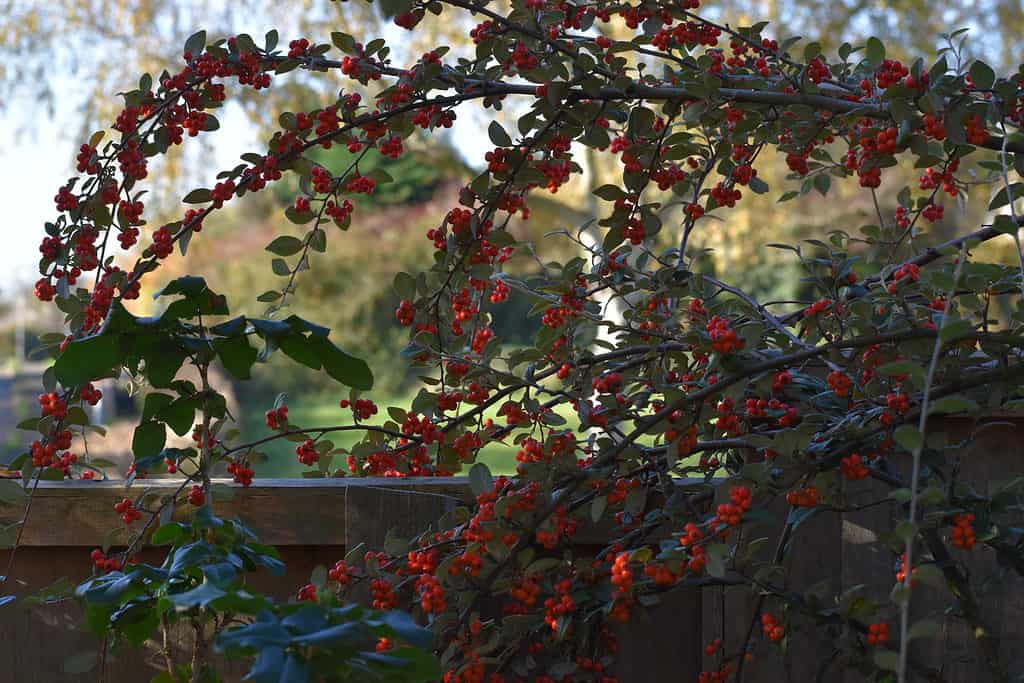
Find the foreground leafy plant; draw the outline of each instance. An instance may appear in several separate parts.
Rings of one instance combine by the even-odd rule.
[[[792,620],[809,619],[841,643],[822,665],[840,662],[879,678],[936,674],[907,655],[910,639],[936,630],[908,617],[914,581],[936,578],[976,636],[993,680],[1008,680],[1006,661],[977,607],[974,588],[952,554],[985,545],[1020,573],[1019,479],[991,494],[964,485],[951,452],[964,445],[926,431],[928,416],[1020,406],[1023,266],[974,262],[969,249],[1007,234],[1020,252],[1016,206],[1024,185],[1009,178],[1023,170],[1024,67],[1006,78],[962,57],[962,31],[952,34],[936,62],[901,65],[876,38],[829,58],[812,42],[795,58],[795,41],[770,38],[765,23],[733,30],[698,14],[699,2],[511,3],[505,13],[486,3],[396,1],[380,7],[410,31],[430,15],[466,11],[485,20],[470,31],[477,52],[450,58],[442,46],[398,70],[383,39],[362,43],[339,31],[328,45],[295,39],[284,53],[272,31],[261,46],[246,34],[210,43],[198,32],[184,46],[185,67],[126,93],[116,141],[97,134],[80,150],[80,174],[57,193],[58,220],[48,225],[36,294],[64,310],[72,334],[54,337],[42,417],[26,424],[43,435],[19,462],[26,480],[90,474],[89,464],[67,450],[91,428],[77,403],[99,400],[90,380],[124,373],[153,387],[135,435],[135,479],[166,468],[186,475],[178,495],[121,502],[126,563],[168,508],[190,505],[199,512],[192,526],[161,526],[155,533],[173,541],[169,567],[198,539],[219,467],[248,486],[263,442],[288,437],[312,473],[401,477],[451,474],[467,467],[476,502],[414,538],[338,562],[322,582],[299,591],[322,607],[275,607],[226,589],[213,561],[194,564],[180,587],[154,567],[89,581],[81,594],[100,605],[114,585],[127,587],[96,613],[94,625],[135,642],[152,634],[153,598],[204,624],[236,610],[256,620],[217,637],[222,649],[247,652],[268,644],[256,667],[303,681],[320,667],[377,668],[404,656],[415,665],[393,674],[421,675],[428,660],[408,649],[379,659],[350,648],[348,633],[394,633],[414,645],[420,637],[400,619],[337,606],[352,585],[369,580],[375,610],[406,605],[431,626],[446,682],[610,680],[616,640],[609,627],[682,585],[750,585],[759,597],[745,641],[735,652],[709,643],[716,665],[700,681],[739,680],[756,641],[784,649]],[[406,355],[425,375],[413,404],[384,411],[361,394],[373,381],[365,365],[329,342],[329,331],[294,316],[276,320],[328,239],[328,223],[349,230],[360,200],[389,177],[359,172],[363,155],[402,156],[406,137],[450,126],[465,101],[496,109],[519,97],[524,101],[514,132],[492,121],[486,169],[462,190],[459,201],[427,234],[437,253],[424,272],[396,276],[397,320],[412,331]],[[793,309],[779,308],[701,271],[690,239],[752,192],[770,191],[755,167],[772,147],[785,159],[795,186],[783,201],[855,176],[877,209],[877,224],[782,248],[797,258],[814,297]],[[218,125],[211,111],[226,98],[225,80],[262,89],[299,67],[314,72],[337,70],[360,84],[317,110],[284,114],[268,148],[186,196],[186,215],[152,232],[132,269],[120,270],[106,249],[113,233],[127,250],[140,238],[144,207],[136,187],[147,175],[147,159]],[[135,318],[123,304],[139,295],[141,281],[177,248],[184,254],[209,213],[292,172],[304,190],[285,214],[302,234],[277,236],[267,247],[284,286],[256,297],[271,306],[264,319],[226,317],[227,305],[198,278],[177,279],[162,293],[179,297],[156,319]],[[852,595],[803,596],[786,586],[786,556],[808,517],[886,505],[901,523],[878,542],[891,550],[896,572],[887,601]],[[258,361],[276,350],[353,388],[340,406],[353,412],[350,424],[294,425],[280,403],[267,412],[268,437],[242,443],[207,373],[215,362],[243,381]],[[579,245],[581,257],[546,264],[528,281],[504,273],[506,261],[536,256],[507,229],[537,190],[556,191],[580,172],[579,147],[618,156],[623,178],[594,192],[609,205],[600,221],[561,236]],[[943,217],[942,196],[973,199],[981,186],[994,186],[991,223],[946,243],[930,244],[925,225]],[[529,296],[543,324],[532,348],[506,350],[490,326],[489,310],[512,296]],[[496,439],[518,445],[518,475],[494,479],[475,455]],[[924,171],[915,190],[900,188],[893,211],[875,191],[901,158]],[[609,521],[616,531],[596,557],[572,547],[579,526]],[[756,529],[777,498],[787,501],[774,552],[763,559]],[[336,176],[307,158],[310,150],[337,144],[357,155],[348,169]],[[195,449],[165,449],[166,425],[181,435],[194,425]],[[208,670],[200,632],[188,676],[197,681]],[[354,447],[338,448],[326,436],[343,430],[366,433]],[[553,410],[569,404],[580,420],[575,432]],[[200,386],[177,377],[186,361],[197,368]],[[225,522],[214,531],[235,541],[239,527]],[[141,599],[139,623],[120,612]],[[248,540],[205,553],[241,553]],[[609,300],[622,304],[624,316],[609,316]],[[95,270],[93,288],[72,287]]]

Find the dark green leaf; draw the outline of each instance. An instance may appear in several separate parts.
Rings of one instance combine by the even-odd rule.
[[[251,369],[257,358],[258,354],[257,350],[251,346],[245,336],[237,336],[213,341],[213,345],[226,370],[238,379],[249,379],[251,375]]]
[[[132,443],[132,450],[136,459],[158,454],[163,449],[166,439],[166,429],[163,423],[152,421],[147,421],[139,424],[135,430]]]
[[[487,465],[481,462],[477,462],[471,468],[469,472],[469,481],[471,489],[476,496],[491,492],[493,488],[493,477]]]
[[[501,124],[496,121],[492,121],[489,126],[488,131],[489,137],[492,143],[497,147],[510,147],[513,143],[511,138],[501,125]]]
[[[317,356],[327,374],[337,381],[354,388],[362,390],[372,389],[374,381],[372,372],[365,361],[349,354],[324,337],[313,336],[306,342]]]
[[[293,236],[284,235],[276,238],[264,248],[269,252],[279,256],[287,256],[294,255],[303,249],[303,241]]]
[[[105,334],[71,342],[53,365],[56,377],[64,387],[73,387],[109,375],[119,366],[123,359],[117,335]]]

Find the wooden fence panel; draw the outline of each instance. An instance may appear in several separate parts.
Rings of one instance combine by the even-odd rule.
[[[264,480],[215,503],[219,515],[242,517],[268,543],[278,546],[288,566],[288,576],[279,580],[259,579],[260,588],[283,598],[305,582],[316,565],[329,565],[360,543],[380,548],[390,527],[402,538],[412,535],[462,501],[472,498],[464,478],[429,480],[362,479],[342,480]],[[617,670],[623,683],[696,680],[706,642],[723,637],[726,651],[736,652],[744,642],[758,598],[748,588],[714,588],[679,590],[644,615],[639,613],[617,632],[623,645]],[[794,538],[786,589],[800,592],[821,581],[832,591],[864,584],[865,595],[884,600],[893,586],[896,557],[880,540],[902,512],[896,502],[885,502],[850,513],[820,512],[802,525]],[[101,545],[112,523],[111,506],[125,494],[119,482],[44,483],[40,486],[13,574],[30,582],[16,588],[22,595],[63,575],[77,580],[89,572],[88,550]],[[59,667],[67,655],[97,647],[93,638],[81,632],[76,603],[6,608],[0,614],[0,656],[5,656],[13,676],[0,672],[0,681],[85,681],[96,677],[62,675]],[[991,551],[979,548],[970,553],[957,551],[953,558],[965,568],[979,603],[985,627],[999,639],[1005,663],[1012,676],[1024,675],[1024,580],[999,565]],[[913,654],[946,683],[973,683],[992,679],[973,635],[955,615],[942,614],[949,597],[923,585],[916,591],[915,616],[930,616],[942,626],[939,638],[914,644]],[[744,672],[744,683],[831,681],[862,683],[865,679],[838,657],[823,671],[814,664],[831,651],[830,633],[797,619],[790,624],[790,648],[781,660],[768,652],[769,646],[760,642]],[[959,458],[962,481],[980,487],[1024,474],[1024,417],[1008,416],[978,432],[972,445],[951,457]],[[139,671],[154,653],[116,660],[106,680],[111,683],[147,680]],[[888,489],[875,481],[844,483],[852,505],[884,500]],[[967,419],[947,419],[931,428],[945,433],[953,443],[965,438],[978,424]],[[760,552],[762,560],[773,554],[780,526],[764,523],[743,531],[749,538],[768,537]],[[607,529],[582,528],[577,541],[585,547],[607,540]],[[13,522],[21,510],[0,507],[0,522]],[[145,483],[165,492],[172,482],[153,481]]]
[[[287,575],[279,578],[255,574],[253,586],[283,600],[307,581],[315,566],[332,564],[362,542],[369,548],[381,548],[389,531],[407,539],[472,495],[464,478],[425,480],[368,479],[304,480],[259,480],[248,488],[231,487],[230,497],[219,484],[214,493],[215,510],[221,516],[242,518],[260,536],[260,541],[277,546],[287,566]],[[101,545],[115,521],[112,505],[126,494],[121,482],[42,482],[17,555],[13,575],[29,579],[12,591],[25,596],[64,576],[75,582],[90,574],[89,550]],[[701,590],[693,588],[667,595],[662,604],[636,617],[617,630],[620,646],[617,668],[622,683],[660,683],[664,681],[694,681],[700,669]],[[0,611],[0,653],[15,674],[10,679],[0,670],[0,682],[40,683],[99,681],[97,671],[79,675],[64,674],[60,667],[71,654],[99,650],[97,640],[82,630],[83,619],[77,601],[26,607],[19,605]],[[110,658],[103,680],[107,683],[145,683],[160,669],[161,652],[128,652]],[[607,538],[608,530],[583,527],[576,538],[585,551]],[[137,482],[162,495],[175,490],[172,480]],[[182,653],[190,641],[190,634],[183,632],[171,638],[170,648]],[[0,508],[0,523],[15,521],[21,510],[13,507]],[[144,549],[143,561],[160,561],[161,549]],[[227,681],[240,679],[241,667],[230,668]],[[0,553],[0,566],[5,566],[9,551]]]

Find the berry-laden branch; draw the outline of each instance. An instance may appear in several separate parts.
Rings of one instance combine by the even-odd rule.
[[[986,545],[1019,569],[1024,563],[1005,500],[1020,491],[962,497],[948,484],[960,474],[937,457],[921,468],[924,425],[934,416],[1019,405],[1021,317],[994,318],[988,304],[996,295],[1012,313],[1020,304],[1021,268],[966,260],[969,248],[1020,228],[1009,154],[1022,155],[1023,69],[1000,77],[984,63],[896,62],[877,39],[830,55],[771,33],[766,24],[740,28],[706,18],[699,3],[515,0],[510,4],[396,0],[380,8],[411,32],[424,22],[483,20],[469,31],[473,52],[438,47],[401,66],[386,42],[332,33],[330,43],[240,35],[211,43],[199,32],[185,44],[182,67],[127,92],[110,141],[97,133],[79,151],[76,176],[57,191],[58,218],[47,224],[35,294],[64,312],[67,329],[44,340],[54,360],[36,418],[24,424],[42,435],[18,461],[26,480],[93,477],[96,470],[72,445],[92,429],[83,407],[101,399],[92,381],[125,374],[149,388],[135,433],[129,486],[157,474],[181,477],[178,489],[155,503],[147,490],[116,505],[122,523],[109,548],[93,551],[95,574],[78,589],[110,644],[143,642],[181,621],[196,632],[193,662],[166,662],[196,681],[213,675],[211,649],[258,658],[255,669],[307,671],[312,679],[377,668],[385,679],[462,683],[573,680],[615,683],[613,625],[680,586],[745,585],[760,593],[739,653],[710,644],[701,683],[742,678],[750,649],[785,650],[789,609],[846,634],[816,667],[822,673],[847,664],[880,676],[925,668],[905,656],[908,641],[929,629],[903,618],[897,643],[888,636],[916,569],[913,546],[923,538],[966,622],[980,627],[969,573],[951,570],[945,536],[959,554]],[[390,180],[385,173],[363,173],[369,155],[400,159],[410,139],[451,127],[465,108],[499,109],[516,100],[514,133],[494,120],[481,170],[425,235],[435,252],[420,272],[395,277],[397,323],[409,329],[408,357],[424,380],[411,404],[382,408],[368,396],[374,377],[365,362],[334,344],[328,329],[287,312],[331,238],[329,224],[358,231],[362,199]],[[475,503],[384,547],[351,552],[284,606],[250,594],[247,571],[282,569],[277,555],[242,526],[214,515],[212,475],[224,471],[248,487],[266,443],[293,440],[297,460],[314,476],[439,476],[468,471]],[[805,274],[806,305],[783,314],[729,276],[710,274],[688,249],[689,241],[755,194],[767,194],[770,159],[785,159],[787,200],[853,178],[875,208],[879,225],[788,248]],[[284,113],[266,148],[186,195],[181,219],[150,229],[141,192],[152,159],[220,125],[213,114],[237,84],[261,91],[298,68],[312,78],[331,70],[356,83],[311,110]],[[893,599],[867,602],[873,623],[819,608],[778,572],[796,543],[812,541],[802,519],[864,509],[859,481],[883,481],[911,505],[900,544],[879,549],[906,556],[898,577],[857,577]],[[144,319],[131,313],[146,278],[193,239],[220,240],[211,215],[289,176],[300,190],[284,215],[300,234],[279,234],[267,247],[285,287],[257,295],[266,317],[229,316],[228,302],[197,275],[175,279],[159,292],[163,313]],[[266,412],[267,435],[242,437],[208,373],[217,364],[243,383],[276,351],[351,388],[338,407],[352,416],[321,427],[296,424],[280,401]],[[561,232],[584,256],[556,263],[516,235],[536,193],[560,191],[582,173],[582,148],[619,170],[617,181],[598,187],[597,245]],[[943,197],[971,202],[987,183],[1002,187],[989,206],[1012,212],[967,235],[930,245],[922,226],[943,218]],[[539,324],[527,349],[503,344],[494,323],[512,297],[529,297]],[[780,497],[788,504],[775,555],[761,562],[747,530]],[[516,449],[516,473],[495,479],[477,457],[494,441]],[[340,145],[354,158],[338,176],[313,161],[312,151]],[[599,553],[575,543],[587,525],[612,530]],[[344,605],[350,585],[369,582],[370,611]],[[137,552],[148,542],[167,546],[166,563],[146,565]],[[627,302],[624,319],[610,320],[599,301],[609,296]],[[194,436],[192,448],[167,448],[167,430]],[[984,657],[998,662],[999,637],[978,638]],[[185,363],[196,366],[201,386],[174,380]],[[892,472],[908,456],[915,465],[909,484]],[[331,441],[332,433],[356,433],[357,442],[342,448]],[[909,167],[926,169],[913,188],[904,185]],[[357,635],[342,650],[332,628]],[[938,515],[916,514],[923,496]]]

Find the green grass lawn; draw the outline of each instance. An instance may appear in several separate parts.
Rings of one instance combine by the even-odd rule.
[[[306,428],[352,424],[352,412],[348,409],[341,409],[335,399],[312,399],[288,401],[290,423]],[[294,442],[281,439],[262,445],[260,449],[270,459],[256,468],[259,476],[270,477],[302,477],[302,472],[310,470],[297,461]],[[515,456],[518,448],[510,444],[491,443],[483,448],[477,460],[486,463],[494,474],[514,474],[516,465]],[[270,435],[271,431],[265,426],[263,411],[255,408],[242,407],[241,441],[255,440]],[[381,414],[367,424],[381,424],[386,421],[386,407],[409,405],[412,401],[408,396],[375,401],[381,409]],[[359,431],[334,432],[327,436],[336,446],[348,448],[361,439]],[[577,429],[579,422],[570,405],[560,405],[554,410],[567,421],[566,428]],[[504,419],[497,416],[497,406],[487,412],[486,416],[494,419],[497,424],[504,424]],[[333,463],[333,467],[345,467],[342,463]]]

